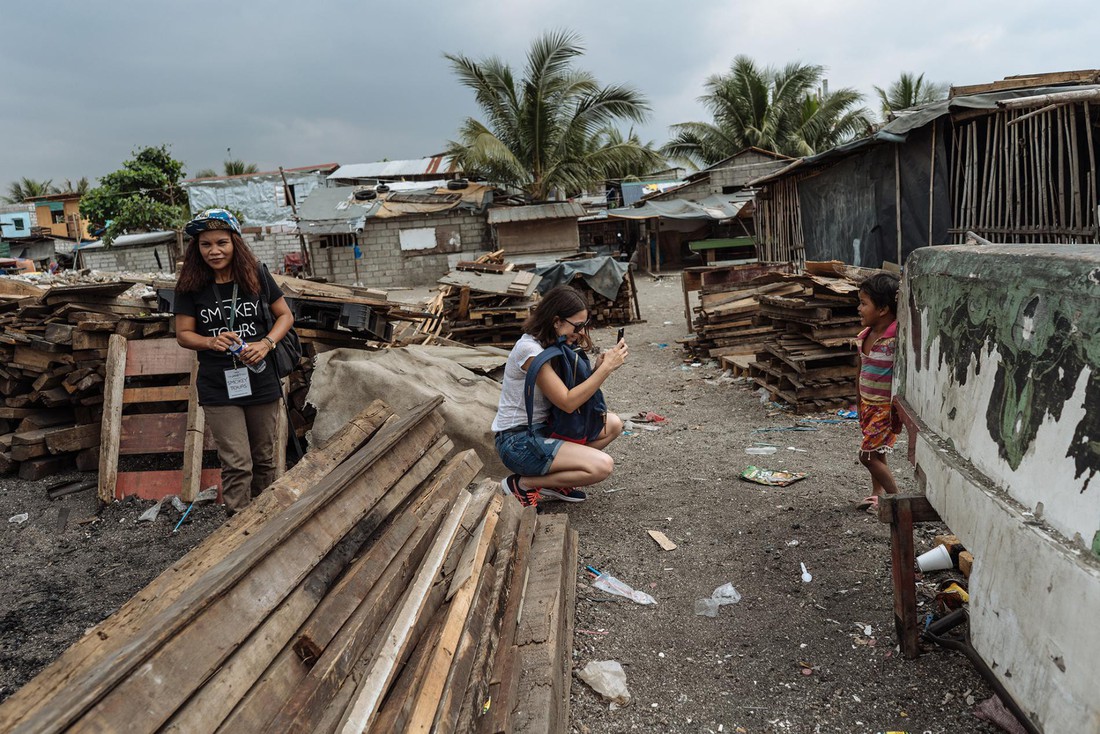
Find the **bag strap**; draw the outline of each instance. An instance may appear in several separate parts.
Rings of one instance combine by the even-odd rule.
[[[274,327],[274,320],[270,308],[271,303],[269,285],[270,273],[265,263],[260,262],[260,273],[261,287],[259,295],[262,305],[268,332]],[[279,395],[284,407],[288,428],[288,434],[291,439],[298,461],[305,455],[304,449],[294,430],[289,406],[282,388],[282,378],[278,378],[277,371],[276,372],[279,384]],[[269,366],[276,371],[276,362],[274,358],[274,349],[272,349],[268,356],[271,360]]]
[[[530,430],[532,424],[534,395],[537,375],[542,366],[555,357],[564,356],[563,348],[559,343],[545,349],[534,358],[527,370],[524,389],[524,396],[528,428]]]

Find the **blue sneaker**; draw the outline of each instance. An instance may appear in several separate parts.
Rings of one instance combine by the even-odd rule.
[[[576,488],[542,488],[540,494],[543,499],[547,501],[559,501],[576,503],[583,502],[587,499],[587,495],[583,490]]]

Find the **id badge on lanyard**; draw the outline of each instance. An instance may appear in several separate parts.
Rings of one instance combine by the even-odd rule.
[[[233,359],[234,368],[224,370],[228,399],[234,399],[252,396],[249,371],[246,367],[238,365],[237,359],[234,354]],[[227,322],[224,317],[224,302],[218,292],[219,311],[223,316],[223,321],[230,332],[234,332],[236,309],[238,298],[238,285],[234,283],[232,296],[230,317]]]

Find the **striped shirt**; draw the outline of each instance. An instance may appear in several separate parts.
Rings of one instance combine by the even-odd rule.
[[[865,354],[864,345],[871,329],[867,328],[860,332],[858,339],[860,350],[859,394],[862,401],[869,404],[885,404],[891,402],[892,392],[893,370],[896,346],[897,321],[893,321],[887,328],[881,337],[871,345],[869,354]]]

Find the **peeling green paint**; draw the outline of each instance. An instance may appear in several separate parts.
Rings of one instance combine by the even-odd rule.
[[[929,363],[932,337],[939,339],[940,361],[958,384],[965,385],[972,365],[978,375],[982,369],[996,368],[985,422],[990,435],[999,448],[1000,456],[1016,470],[1047,416],[1060,421],[1065,403],[1072,397],[1083,370],[1091,371],[1086,388],[1086,412],[1065,455],[1075,461],[1076,477],[1086,476],[1083,492],[1100,466],[1100,248],[1089,246],[998,245],[981,247],[943,247],[919,249],[907,262],[907,298],[910,308],[909,337],[913,343],[916,372]],[[983,364],[994,347],[1000,356],[997,365]],[[922,334],[919,315],[923,314],[928,334]]]

